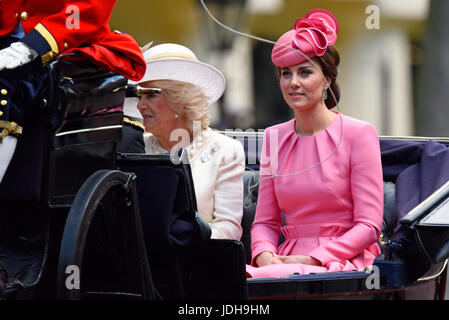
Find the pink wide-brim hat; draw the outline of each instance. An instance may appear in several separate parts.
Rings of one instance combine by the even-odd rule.
[[[316,56],[322,56],[326,52],[327,48],[335,43],[337,39],[338,27],[338,23],[333,14],[323,9],[314,9],[307,13],[306,17],[298,19],[292,29],[282,35],[275,44],[272,51],[272,60],[273,64],[279,67],[284,67],[296,65],[305,62],[308,58],[310,59]]]

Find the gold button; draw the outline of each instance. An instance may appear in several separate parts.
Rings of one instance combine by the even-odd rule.
[[[8,91],[5,89],[1,89],[1,91],[0,91],[2,95],[7,95]]]
[[[16,13],[15,16],[16,20],[19,16],[19,13]]]
[[[3,112],[1,110],[0,113],[0,117],[3,116]]]
[[[20,14],[20,18],[24,21],[28,20],[29,16],[29,14],[25,11],[24,11]]]
[[[8,103],[8,101],[6,100],[1,100],[0,104],[3,106],[6,106]]]
[[[67,49],[68,47],[68,45],[65,41],[64,46],[64,48]]]

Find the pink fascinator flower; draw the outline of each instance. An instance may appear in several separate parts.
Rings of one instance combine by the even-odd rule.
[[[305,57],[291,48],[299,50],[307,57],[311,58],[324,55],[328,47],[336,42],[338,30],[338,23],[335,17],[328,11],[321,9],[313,9],[305,17],[297,20],[293,28],[280,37],[273,48],[272,55],[272,61],[276,66],[283,67],[299,64],[307,60]]]

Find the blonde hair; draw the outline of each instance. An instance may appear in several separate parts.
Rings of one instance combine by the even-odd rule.
[[[175,80],[153,80],[142,84],[147,87],[149,86],[157,88],[163,88],[162,93],[173,111],[180,114],[184,117],[186,126],[193,133],[193,125],[194,121],[201,121],[201,130],[206,130],[210,123],[210,118],[208,102],[208,98],[204,93],[202,89],[195,85],[188,83]]]

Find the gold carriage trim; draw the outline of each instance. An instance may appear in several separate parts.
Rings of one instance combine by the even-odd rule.
[[[123,120],[125,123],[132,125],[132,126],[137,128],[138,129],[142,129],[140,130],[145,131],[145,128],[143,124],[139,122],[135,121],[133,121],[129,119],[126,117],[124,117]]]
[[[17,135],[22,134],[23,130],[23,128],[16,123],[15,122],[1,121],[0,122],[0,129],[2,129],[0,136],[0,143],[2,142],[4,138],[10,134]]]

